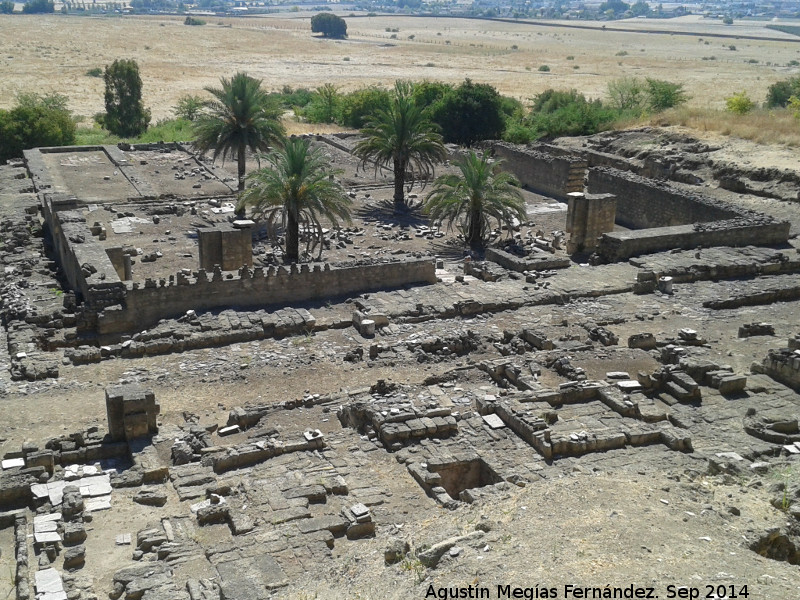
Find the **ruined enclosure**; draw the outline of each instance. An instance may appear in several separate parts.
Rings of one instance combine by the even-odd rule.
[[[457,232],[438,228],[415,209],[400,219],[391,213],[391,178],[356,170],[352,135],[315,140],[337,168],[354,205],[354,223],[325,233],[324,261],[286,265],[255,223],[234,221],[231,177],[180,146],[112,147],[29,152],[26,161],[0,167],[2,294],[0,338],[0,388],[5,405],[0,484],[0,568],[11,567],[14,581],[0,583],[0,594],[96,600],[101,597],[167,600],[259,600],[306,597],[415,597],[433,581],[460,581],[466,571],[491,583],[576,583],[575,573],[602,573],[604,582],[630,576],[626,560],[662,587],[690,571],[712,581],[723,560],[749,581],[769,574],[768,600],[792,597],[798,542],[800,362],[797,333],[799,205],[692,183],[667,146],[663,158],[597,150],[609,137],[496,151],[523,182],[529,221],[494,233],[484,256],[468,255]],[[497,573],[524,573],[512,582]],[[427,192],[414,190],[413,205]]]
[[[441,464],[432,466],[428,464],[428,468],[440,476],[440,484],[453,499],[462,499],[462,492],[495,484],[503,481],[481,457],[470,461]]]

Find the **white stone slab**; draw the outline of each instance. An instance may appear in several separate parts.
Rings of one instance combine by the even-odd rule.
[[[110,494],[112,490],[110,482],[110,476],[106,474],[102,475],[89,477],[85,476],[74,483],[79,486],[81,495],[85,497],[95,497]]]
[[[24,458],[14,458],[2,460],[1,466],[3,470],[14,468],[25,467],[25,462]]]
[[[62,518],[62,515],[59,511],[54,513],[40,515],[36,515],[33,520],[35,525],[42,522],[57,521]]]
[[[311,441],[322,438],[323,436],[322,432],[318,429],[313,430],[309,430],[304,432],[304,437],[306,441]]]
[[[54,482],[48,482],[47,485],[48,493],[51,504],[54,507],[62,503],[63,495],[63,489],[68,483],[64,481],[56,481]]]
[[[34,539],[35,543],[39,544],[46,543],[54,543],[61,542],[61,536],[56,532],[34,532]]]
[[[492,429],[497,429],[505,427],[506,425],[498,415],[493,413],[494,414],[489,414],[482,417],[485,423]]]
[[[64,591],[63,583],[61,575],[56,569],[51,568],[35,572],[35,585],[37,594],[50,593],[56,593]]]
[[[67,596],[66,592],[48,592],[38,596],[37,595],[37,600],[68,600],[68,596]]]
[[[48,488],[47,484],[31,484],[31,491],[35,498],[40,499],[49,496]]]
[[[800,454],[800,448],[799,448],[793,444],[789,445],[784,445],[783,447],[788,453],[793,454]]]
[[[91,499],[87,501],[85,505],[85,511],[90,512],[95,512],[112,508],[110,503],[111,497],[110,495]]]
[[[56,532],[58,525],[57,521],[46,521],[34,522],[34,533],[41,533]]]

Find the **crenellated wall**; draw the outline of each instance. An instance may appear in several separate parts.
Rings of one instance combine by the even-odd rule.
[[[199,311],[225,307],[237,307],[248,308],[290,304],[304,301],[350,295],[414,284],[436,283],[435,266],[432,259],[411,259],[391,262],[345,267],[316,264],[311,267],[307,264],[253,269],[241,268],[237,277],[226,278],[218,267],[210,276],[205,270],[198,271],[196,277],[189,277],[179,273],[175,279],[155,281],[149,278],[142,287],[137,283],[128,284],[123,302],[119,306],[109,307],[97,314],[97,334],[104,335],[141,330],[152,325],[161,319],[182,316],[189,310]]]

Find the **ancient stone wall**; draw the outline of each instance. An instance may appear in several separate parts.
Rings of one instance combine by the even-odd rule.
[[[336,267],[304,264],[299,266],[246,269],[241,269],[238,276],[226,279],[218,268],[212,275],[201,269],[196,278],[178,274],[177,279],[166,281],[147,280],[143,287],[137,283],[129,284],[123,305],[110,307],[98,314],[97,325],[99,335],[141,330],[164,318],[180,316],[191,310],[199,311],[228,306],[237,307],[260,307],[293,303],[399,287],[410,284],[436,283],[434,262],[428,258],[411,260],[347,267]]]
[[[691,249],[699,247],[764,245],[781,244],[788,240],[790,226],[789,222],[780,222],[764,215],[751,218],[743,217],[693,225],[685,225],[609,233],[603,234],[598,245],[597,253],[603,261],[612,262],[627,260],[631,257],[674,249]]]
[[[80,212],[71,210],[58,210],[60,203],[69,203],[70,199],[62,194],[42,194],[42,209],[61,266],[70,285],[90,307],[100,308],[119,303],[125,294],[125,288],[116,270],[104,248],[94,240],[84,217]]]
[[[744,215],[744,211],[739,211],[724,202],[697,195],[692,195],[665,182],[650,179],[628,172],[608,167],[589,168],[587,184],[588,192],[595,194],[611,193],[617,195],[617,208],[616,223],[634,229],[643,229],[691,224],[729,219]]]
[[[566,200],[568,192],[583,191],[584,183],[584,176],[587,164],[584,159],[571,156],[565,156],[557,157],[547,153],[511,144],[499,142],[491,146],[496,157],[504,159],[504,168],[513,174],[526,188],[560,200]]]

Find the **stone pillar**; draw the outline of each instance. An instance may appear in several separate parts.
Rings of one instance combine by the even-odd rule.
[[[596,250],[599,237],[605,232],[613,231],[616,212],[616,196],[612,194],[585,194],[581,192],[570,192],[568,196],[568,208],[566,229],[570,236],[567,246],[567,253],[572,254],[578,252],[592,252]]]
[[[149,436],[158,432],[157,417],[160,411],[160,405],[156,401],[153,391],[134,384],[128,384],[108,387],[105,393],[109,433],[114,441],[130,441],[137,438]]]

